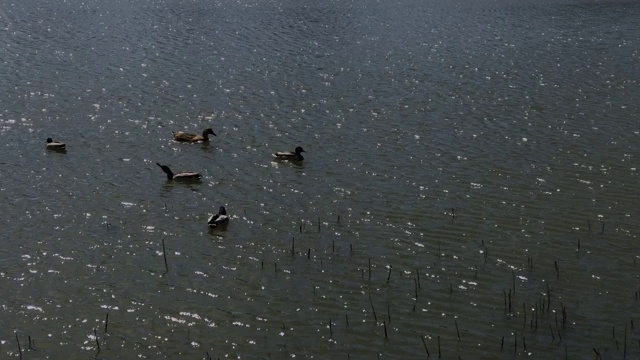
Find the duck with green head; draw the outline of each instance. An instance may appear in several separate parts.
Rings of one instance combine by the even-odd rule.
[[[47,149],[56,150],[66,150],[66,144],[62,142],[56,141],[55,141],[50,137],[46,139],[46,145],[45,145]]]
[[[306,151],[302,148],[303,147],[297,146],[293,152],[289,151],[283,152],[274,152],[273,156],[275,160],[290,161],[301,161],[305,160],[301,153]]]
[[[208,220],[208,226],[211,228],[218,228],[227,225],[229,221],[229,217],[224,206],[220,206],[219,209],[218,213],[216,214],[211,215]]]

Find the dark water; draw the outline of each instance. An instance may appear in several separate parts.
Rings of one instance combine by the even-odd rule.
[[[3,1],[0,7],[0,166],[0,198],[5,209],[0,216],[0,358],[19,357],[16,333],[25,358],[250,358],[394,358],[485,359],[640,358],[639,304],[638,183],[640,4],[630,1],[404,1],[399,2],[299,1]],[[200,184],[169,183],[155,163],[204,174]],[[217,134],[208,145],[172,142],[171,130],[199,132],[210,126]],[[307,150],[304,164],[273,163],[269,154],[301,145]],[[227,207],[232,221],[225,231],[208,231],[205,220],[222,204]],[[47,136],[67,142],[67,153],[44,151]],[[170,271],[164,271],[163,239]]]

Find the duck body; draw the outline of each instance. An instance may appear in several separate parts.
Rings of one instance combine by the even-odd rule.
[[[202,175],[198,173],[194,172],[187,172],[173,173],[168,166],[159,164],[161,163],[156,163],[166,174],[168,180],[181,181],[197,181],[201,179]]]
[[[210,127],[206,129],[202,131],[202,135],[195,134],[183,132],[173,132],[173,140],[180,142],[209,142],[209,135],[217,136]]]
[[[289,161],[301,161],[305,160],[301,153],[306,151],[302,148],[303,147],[297,146],[293,152],[290,151],[286,152],[277,152],[273,153],[273,156],[275,160]]]
[[[229,218],[226,212],[226,210],[224,206],[220,206],[219,211],[218,213],[210,216],[208,220],[208,226],[211,228],[216,228],[224,226],[228,224],[229,220]]]
[[[58,150],[65,150],[66,148],[66,144],[62,142],[56,141],[55,141],[51,138],[47,138],[46,143],[46,145],[45,145],[47,149]]]

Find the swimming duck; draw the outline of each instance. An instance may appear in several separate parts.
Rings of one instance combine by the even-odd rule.
[[[299,146],[297,147],[296,147],[294,152],[277,152],[273,154],[273,157],[277,160],[299,161],[305,160],[301,153],[306,151],[301,147]]]
[[[229,220],[226,210],[224,206],[220,206],[219,208],[219,212],[217,214],[211,215],[211,216],[208,220],[208,224],[210,228],[216,228],[224,226],[228,224]]]
[[[200,135],[189,133],[181,132],[176,132],[172,131],[174,140],[182,142],[209,142],[209,134],[214,135],[212,136],[217,136],[210,127],[206,129],[202,131],[202,135]]]
[[[194,172],[182,172],[175,174],[172,172],[168,166],[159,164],[160,163],[156,163],[167,175],[168,180],[185,181],[190,181],[199,180],[202,176],[201,174]]]
[[[61,150],[65,150],[66,148],[66,144],[61,142],[55,141],[51,138],[47,138],[46,143],[46,148],[48,149]]]

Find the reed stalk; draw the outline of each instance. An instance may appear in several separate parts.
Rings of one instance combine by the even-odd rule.
[[[426,342],[424,338],[426,336],[422,335],[420,337],[422,341],[424,347],[427,354],[427,357],[430,357],[430,355]]]
[[[385,336],[385,340],[388,340],[388,336],[386,322],[383,322],[384,332]]]
[[[164,260],[166,272],[168,272],[169,271],[167,258],[165,244],[164,238],[162,241],[163,253]]]
[[[98,338],[96,329],[94,327],[93,331],[94,329],[94,334],[95,338],[98,351],[100,351],[100,345],[99,340]]]
[[[15,336],[16,340],[18,349],[19,351],[19,356],[21,360],[22,358],[22,352],[20,344],[19,339],[17,332],[16,331]]]
[[[369,291],[369,300],[372,310],[374,316],[374,320],[376,321],[377,324],[377,317],[374,306],[372,301],[371,294]]]
[[[332,321],[330,317],[329,321],[330,337],[331,338],[333,338],[332,325]]]

